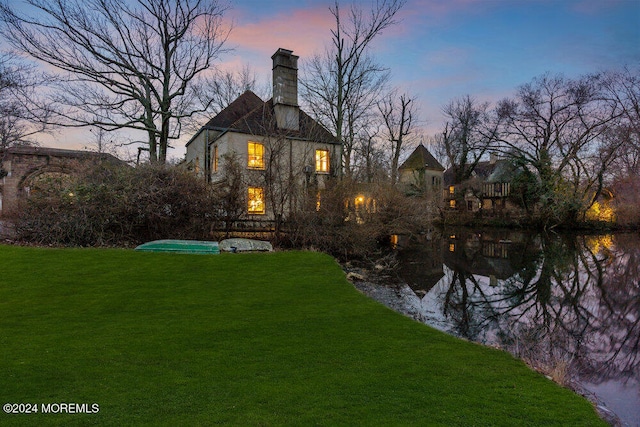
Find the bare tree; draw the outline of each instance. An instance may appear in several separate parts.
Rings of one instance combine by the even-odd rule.
[[[628,175],[640,176],[640,68],[633,69],[625,68],[619,71],[606,73],[601,77],[606,97],[619,106],[622,116],[619,124],[610,137],[623,140],[623,147],[616,161],[616,176],[621,177]]]
[[[533,169],[539,180],[539,193],[543,218],[548,223],[574,222],[598,195],[603,185],[603,176],[615,157],[620,145],[611,147],[606,143],[605,134],[617,121],[620,116],[619,106],[604,98],[597,76],[589,76],[574,80],[546,74],[519,88],[515,98],[501,101],[496,110],[499,126],[497,139],[502,152],[514,158],[524,166]]]
[[[353,177],[355,181],[371,183],[378,182],[387,182],[389,178],[388,171],[388,164],[384,150],[380,145],[380,136],[382,132],[382,124],[378,123],[377,125],[372,123],[360,132],[355,149],[356,156],[353,165],[354,172]]]
[[[454,172],[454,180],[456,184],[461,183],[470,178],[476,166],[489,147],[493,133],[488,118],[488,103],[478,103],[472,96],[467,95],[461,98],[453,100],[443,107],[443,113],[446,119],[444,130],[438,138],[440,149],[445,155]]]
[[[34,136],[46,130],[46,126],[36,120],[25,106],[25,101],[31,97],[38,87],[33,67],[28,66],[9,54],[0,54],[0,150],[17,145],[35,145]]]
[[[207,121],[225,108],[246,91],[251,91],[257,94],[261,99],[268,99],[270,94],[271,86],[269,82],[261,82],[253,69],[250,65],[245,65],[239,70],[218,70],[202,79],[195,91],[201,105],[208,105],[207,109],[196,113],[193,120],[188,123],[186,129],[195,132]]]
[[[404,93],[398,97],[396,91],[392,91],[381,100],[377,102],[377,106],[385,125],[386,136],[390,145],[391,162],[390,166],[391,172],[391,185],[395,185],[397,181],[399,159],[408,137],[413,133],[415,124],[416,114],[415,99]]]
[[[343,144],[342,166],[346,175],[351,175],[352,157],[357,138],[358,121],[375,103],[380,90],[388,78],[386,70],[375,63],[369,54],[369,49],[373,40],[385,30],[396,23],[395,16],[407,0],[378,0],[368,13],[354,3],[348,10],[346,19],[338,1],[329,9],[335,21],[335,26],[331,31],[331,44],[323,54],[314,56],[307,66],[306,77],[303,81],[303,95],[317,119],[336,135]]]
[[[617,224],[636,225],[640,224],[640,213],[637,208],[640,204],[640,68],[625,68],[618,71],[605,73],[602,77],[606,97],[619,106],[622,114],[620,122],[605,134],[611,147],[621,145],[613,161],[613,165],[609,174],[613,182],[612,188],[615,194],[614,204]]]
[[[214,61],[222,52],[228,32],[221,23],[226,7],[216,0],[68,0],[26,0],[29,9],[15,7],[6,2],[0,4],[1,35],[16,49],[43,63],[53,67],[59,80],[50,94],[58,106],[47,122],[67,126],[96,126],[105,130],[133,129],[145,132],[151,161],[165,163],[169,140],[180,136],[182,121],[198,110],[192,84],[203,72],[211,68]]]
[[[109,132],[101,128],[97,127],[90,130],[92,136],[88,143],[84,148],[86,150],[93,151],[99,153],[107,153],[122,159],[123,156],[119,152],[124,143],[120,139],[118,135],[112,132]]]
[[[241,162],[236,152],[222,156],[221,161],[221,168],[224,170],[223,179],[213,187],[213,191],[215,198],[218,211],[215,216],[221,224],[227,238],[230,234],[235,222],[240,219],[246,210],[246,204],[244,192],[245,186]]]

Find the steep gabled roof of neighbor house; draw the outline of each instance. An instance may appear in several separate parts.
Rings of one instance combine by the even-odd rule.
[[[503,159],[499,159],[497,160],[483,161],[479,162],[475,167],[472,174],[472,178],[476,178],[488,183],[505,182],[511,181],[516,176],[516,170],[513,164],[509,160]],[[445,185],[452,185],[454,180],[454,170],[452,166],[444,172],[444,181]]]
[[[423,169],[421,168],[432,170],[441,171],[445,170],[438,160],[434,157],[424,145],[420,144],[403,163],[399,168],[399,170],[407,169],[412,170]]]
[[[474,171],[474,175],[487,182],[505,182],[510,181],[513,177],[513,168],[511,163],[507,160],[495,160],[491,161],[479,162]]]

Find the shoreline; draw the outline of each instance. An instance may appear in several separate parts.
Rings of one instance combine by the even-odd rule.
[[[349,263],[339,263],[353,287],[364,295],[403,315],[458,339],[468,340],[462,337],[457,336],[417,318],[416,314],[402,308],[388,299],[376,298],[374,291],[380,287],[398,290],[408,284],[392,274],[381,275],[379,270],[365,268],[360,266],[356,267]],[[601,419],[614,427],[620,427],[624,425],[619,417],[607,407],[605,403],[595,394],[586,389],[581,383],[571,379],[563,383],[555,380],[549,371],[531,361],[511,354],[523,362],[532,370],[539,373],[560,386],[569,390],[587,399],[594,407]],[[474,341],[478,344],[486,347],[495,348],[512,354],[500,346],[493,346]]]

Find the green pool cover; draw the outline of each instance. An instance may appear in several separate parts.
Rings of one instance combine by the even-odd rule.
[[[219,254],[220,252],[218,242],[210,241],[184,240],[168,240],[158,240],[145,243],[136,247],[135,250],[139,251],[156,252],[182,253],[195,254]]]

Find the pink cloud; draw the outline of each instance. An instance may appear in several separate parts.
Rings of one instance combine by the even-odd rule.
[[[233,29],[229,38],[229,44],[238,46],[243,50],[249,50],[269,57],[280,47],[293,50],[296,55],[307,57],[323,49],[324,43],[329,40],[332,23],[332,17],[326,7],[309,9],[294,9],[290,13],[284,12],[245,24],[237,24]]]

